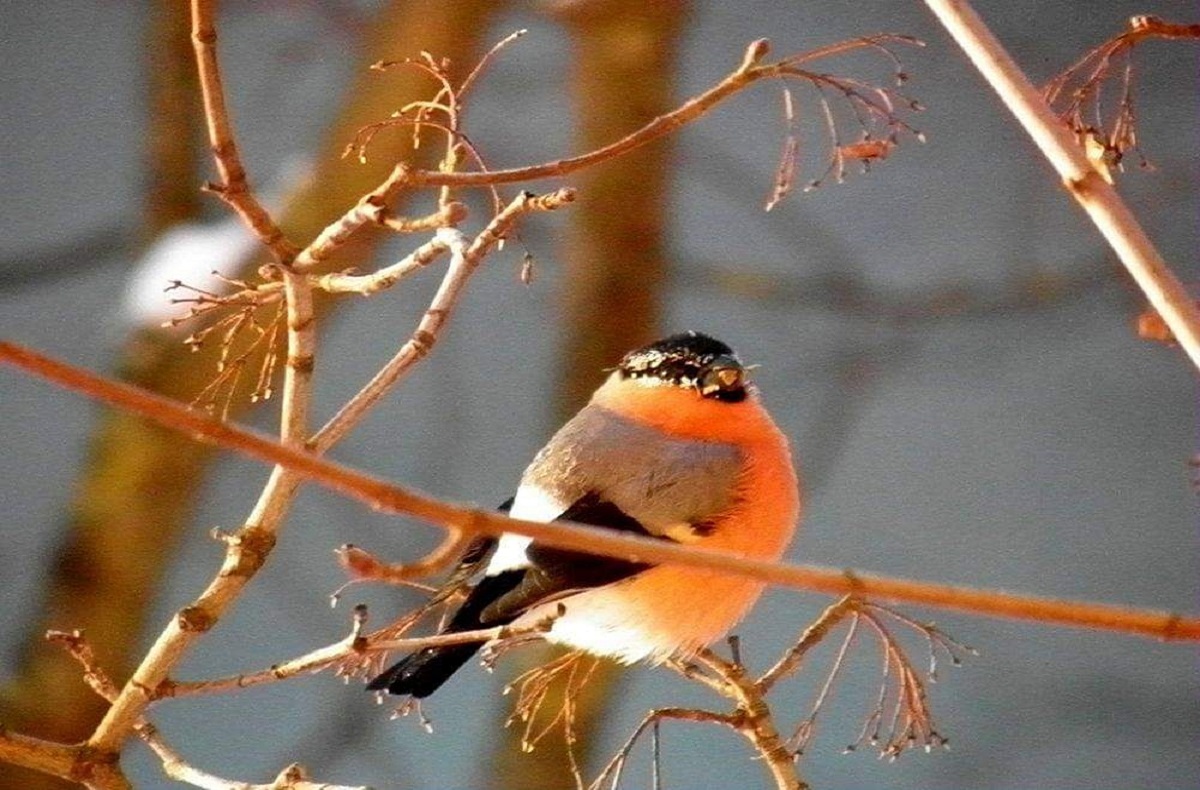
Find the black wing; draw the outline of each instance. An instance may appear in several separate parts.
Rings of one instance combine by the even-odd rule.
[[[472,540],[454,568],[425,606],[430,607],[440,603],[460,589],[474,576],[485,567],[494,552],[498,542],[497,538],[486,536],[478,536]],[[509,513],[515,498],[511,497],[497,508],[500,512]]]
[[[579,590],[613,583],[647,569],[648,565],[553,548],[533,543],[525,550],[531,566],[485,577],[475,586],[442,633],[453,633],[506,624],[534,605]],[[479,649],[479,643],[426,648],[409,655],[371,681],[366,688],[423,698],[433,693]],[[576,502],[556,520],[574,521],[645,535],[650,534],[640,523],[597,495],[589,494]],[[473,575],[490,557],[495,548],[496,540],[488,538],[474,541],[442,589],[452,591]]]
[[[506,624],[528,608],[571,592],[614,583],[647,569],[650,565],[545,546],[535,542],[525,551],[530,563],[517,585],[490,603],[480,614],[484,625]],[[594,494],[588,494],[571,505],[556,521],[571,521],[649,536],[644,526],[611,503]]]

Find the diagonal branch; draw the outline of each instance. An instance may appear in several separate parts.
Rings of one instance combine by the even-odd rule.
[[[298,252],[298,248],[288,240],[266,210],[250,191],[246,174],[233,134],[216,55],[217,36],[211,0],[193,0],[191,5],[192,23],[192,40],[198,69],[209,139],[222,183],[208,185],[208,189],[228,204],[258,236],[281,264],[290,264]]]
[[[927,4],[981,73],[997,92],[1061,176],[1065,190],[1081,205],[1169,327],[1195,366],[1200,367],[1200,310],[1162,258],[1133,214],[1100,172],[1093,167],[1069,127],[1059,119],[1041,95],[966,0],[925,0]]]
[[[707,648],[695,654],[694,661],[725,681],[723,694],[734,703],[736,711],[732,718],[732,726],[752,744],[770,772],[778,790],[807,790],[808,785],[800,778],[794,754],[789,748],[776,727],[766,696],[767,691],[749,674],[739,660],[725,660]]]
[[[314,282],[315,287],[328,293],[353,293],[369,296],[389,288],[405,277],[427,266],[449,249],[442,239],[434,238],[419,247],[399,261],[369,274],[332,273],[317,276]]]
[[[436,240],[451,250],[451,261],[442,282],[429,307],[424,313],[411,337],[371,380],[348,401],[312,438],[309,446],[317,452],[323,452],[343,437],[353,425],[421,360],[431,352],[469,280],[485,256],[506,234],[520,217],[529,212],[554,210],[574,200],[575,192],[565,188],[540,197],[524,191],[496,215],[482,231],[468,244],[464,236],[456,229],[446,228],[439,231]]]
[[[193,681],[165,680],[153,693],[154,700],[229,692],[288,679],[303,674],[316,672],[358,658],[396,651],[411,652],[425,648],[485,642],[544,632],[544,624],[540,623],[529,629],[516,629],[502,627],[447,633],[424,637],[389,639],[383,638],[390,629],[384,629],[376,635],[350,637],[265,669],[207,680]]]
[[[585,525],[558,522],[550,524],[512,519],[499,513],[447,503],[297,449],[283,446],[261,434],[213,419],[170,400],[125,383],[114,381],[0,340],[0,360],[101,401],[138,414],[163,425],[256,458],[288,468],[296,474],[384,512],[408,514],[422,520],[458,529],[466,534],[495,536],[508,532],[524,535],[551,546],[638,562],[669,563],[714,570],[795,589],[917,604],[981,615],[1120,632],[1170,641],[1200,641],[1200,617],[1095,603],[1048,598],[871,575],[825,567],[764,562],[732,553],[664,542]]]
[[[497,185],[564,176],[620,156],[668,134],[698,119],[722,102],[756,82],[798,74],[795,65],[818,57],[844,53],[857,49],[879,49],[886,41],[920,45],[915,39],[889,34],[881,34],[846,41],[809,53],[789,57],[774,63],[760,63],[770,51],[768,39],[758,39],[748,46],[738,67],[714,86],[686,101],[673,111],[657,117],[633,132],[610,144],[583,154],[533,166],[478,172],[451,172],[415,170],[408,173],[406,183],[413,187],[444,186],[464,187]]]
[[[53,742],[9,731],[0,725],[0,761],[71,781],[80,783],[93,790],[128,790],[132,787],[120,771],[114,759],[94,753],[79,745],[70,745]]]
[[[845,618],[854,612],[859,603],[853,596],[848,594],[826,609],[814,623],[807,627],[795,644],[780,658],[778,662],[760,677],[758,682],[764,693],[768,693],[778,682],[796,670],[810,650],[814,647]]]
[[[271,783],[259,784],[235,781],[215,776],[191,765],[165,741],[154,724],[139,716],[134,725],[135,734],[160,758],[164,772],[170,778],[208,790],[370,790],[362,787],[353,788],[310,781],[306,771],[300,764],[294,763],[283,769]],[[48,640],[61,644],[83,668],[85,682],[101,697],[112,702],[119,694],[117,687],[99,666],[90,645],[80,630],[70,632],[50,631],[45,635]]]
[[[226,540],[226,554],[220,571],[194,602],[180,610],[160,633],[87,741],[89,747],[103,753],[115,752],[135,728],[150,700],[150,695],[192,644],[217,623],[265,562],[275,544],[277,533],[301,477],[277,465],[245,525]],[[193,34],[213,155],[225,181],[221,195],[242,215],[280,259],[286,307],[287,349],[280,417],[281,444],[298,449],[307,441],[315,347],[315,334],[311,280],[290,268],[294,250],[250,193],[233,138],[216,61],[212,5],[208,0],[192,0]]]
[[[673,708],[657,708],[648,712],[605,766],[595,780],[588,786],[588,790],[601,790],[606,785],[612,790],[619,788],[625,765],[633,749],[647,729],[656,728],[663,720],[674,720],[725,726],[737,730],[739,721],[736,716],[699,709]]]

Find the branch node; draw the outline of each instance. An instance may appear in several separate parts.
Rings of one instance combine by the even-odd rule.
[[[71,780],[92,786],[91,781],[96,778],[98,773],[97,769],[104,767],[116,767],[119,761],[119,753],[110,750],[97,748],[82,744],[77,749],[70,773]]]
[[[359,603],[354,607],[350,639],[351,648],[356,652],[362,652],[366,647],[368,643],[367,637],[364,633],[364,629],[368,619],[368,605]]]
[[[258,525],[244,527],[231,535],[223,533],[213,535],[227,546],[226,560],[220,572],[222,576],[252,576],[265,562],[276,542],[276,534]]]
[[[201,606],[191,605],[179,610],[176,616],[176,622],[181,631],[193,633],[202,633],[210,630],[215,623],[215,618]]]
[[[232,547],[240,545],[241,539],[238,534],[229,532],[219,527],[213,527],[209,532],[209,536],[213,540],[221,543],[227,547]]]
[[[288,355],[286,362],[287,366],[299,373],[304,375],[311,374],[315,368],[315,357],[311,354],[303,354],[299,355]]]
[[[1129,27],[1132,32],[1143,32],[1152,28],[1163,25],[1163,18],[1153,15],[1144,14],[1132,16],[1129,21]]]
[[[422,329],[416,329],[411,338],[411,342],[414,352],[419,359],[429,355],[437,338],[430,332]]]
[[[738,73],[745,73],[758,64],[770,51],[770,42],[765,37],[754,41],[748,46],[744,53],[741,63],[737,69]]]
[[[300,763],[296,762],[289,765],[282,769],[273,782],[272,786],[273,790],[287,790],[294,787],[298,783],[308,781],[310,777],[307,771]]]

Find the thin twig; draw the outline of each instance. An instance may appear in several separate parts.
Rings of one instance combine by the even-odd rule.
[[[721,101],[762,78],[791,77],[807,80],[819,89],[822,84],[834,86],[858,109],[886,124],[890,132],[888,141],[868,139],[843,152],[835,133],[831,138],[831,159],[840,172],[847,158],[857,158],[865,162],[885,156],[899,128],[918,134],[893,112],[887,91],[855,81],[801,70],[797,64],[865,48],[881,51],[897,65],[899,61],[889,46],[898,43],[921,45],[916,39],[886,33],[837,43],[766,65],[759,63],[770,49],[765,39],[749,45],[738,68],[721,83],[612,144],[577,157],[526,168],[490,172],[459,127],[462,95],[497,50],[513,38],[505,39],[484,58],[456,93],[443,63],[424,52],[420,58],[376,66],[401,65],[419,68],[438,80],[442,88],[432,101],[411,103],[398,117],[371,126],[363,139],[350,146],[362,152],[376,129],[394,123],[412,123],[418,136],[422,126],[436,126],[446,132],[447,150],[436,171],[416,171],[404,162],[396,165],[387,178],[339,219],[325,228],[290,264],[297,271],[309,271],[365,225],[373,223],[408,231],[414,224],[397,222],[388,217],[388,205],[402,190],[428,186],[440,187],[439,210],[422,224],[451,228],[458,219],[450,215],[460,206],[450,199],[452,189],[464,186],[492,186],[494,203],[500,204],[493,185],[568,173],[622,155],[701,117]],[[396,357],[314,439],[313,447],[327,450],[376,400],[428,352],[427,340],[436,340],[437,332],[427,335],[421,326]],[[352,281],[336,275],[325,281],[327,288],[345,290],[380,287],[393,282],[389,275],[373,280]],[[459,173],[460,147],[470,152],[481,171]],[[448,125],[443,127],[427,118],[433,110],[445,114]],[[435,323],[445,320],[445,314],[434,312],[425,315]],[[216,76],[215,53],[209,49],[210,69]],[[860,121],[869,139],[868,121],[860,115]],[[219,91],[219,80],[214,79],[209,89]],[[230,369],[228,376],[238,375],[241,369]],[[214,145],[218,156],[227,149]],[[454,301],[454,288],[445,293]],[[223,99],[213,110],[223,110]],[[498,209],[496,221],[506,212]],[[787,190],[777,191],[777,201]]]
[[[310,446],[319,453],[336,443],[376,403],[410,371],[414,365],[431,352],[468,282],[485,255],[509,230],[519,217],[529,212],[554,210],[574,200],[574,192],[569,189],[562,189],[539,197],[525,191],[494,217],[469,245],[459,231],[449,228],[439,231],[438,238],[451,251],[451,262],[438,290],[411,337],[389,361],[313,437]]]
[[[879,725],[883,720],[882,700],[886,698],[888,674],[895,677],[895,697],[880,755],[894,760],[905,750],[914,746],[922,746],[928,751],[935,746],[945,746],[946,740],[934,729],[932,715],[927,702],[925,685],[899,642],[886,626],[872,607],[866,606],[859,609],[858,614],[877,634],[884,663],[883,683],[877,707],[868,718],[868,722],[874,721],[876,726],[870,737],[871,745],[879,745],[880,737]]]
[[[606,783],[610,790],[618,790],[625,765],[634,747],[647,729],[667,719],[726,726],[736,730],[738,726],[738,720],[735,716],[699,709],[671,708],[660,708],[649,711],[605,766],[597,777],[589,786],[589,790],[600,790]]]
[[[103,752],[115,752],[136,725],[150,701],[150,695],[193,644],[219,621],[269,556],[292,497],[301,479],[296,473],[276,465],[247,523],[226,541],[226,556],[216,577],[193,603],[177,612],[152,645],[89,738],[88,745]],[[215,53],[215,32],[212,8],[208,0],[193,0],[192,16],[197,58],[200,64],[207,120],[213,153],[228,186],[234,185],[235,204],[264,240],[282,258],[287,327],[287,353],[281,399],[280,436],[282,445],[295,449],[303,447],[307,439],[315,340],[311,282],[290,267],[291,259],[285,256],[291,246],[273,226],[265,212],[256,213],[257,203],[249,193],[230,129]]]
[[[697,120],[717,105],[755,82],[796,73],[795,64],[812,59],[816,53],[802,53],[774,63],[764,64],[760,62],[769,52],[769,41],[760,38],[748,46],[738,67],[714,86],[686,101],[673,111],[657,117],[628,135],[608,145],[580,155],[533,166],[484,172],[450,172],[415,170],[408,174],[407,183],[412,187],[443,186],[463,187],[490,186],[564,176],[627,153]],[[876,49],[882,40],[919,44],[915,39],[885,34],[845,41],[814,52],[821,55],[838,54],[862,48]]]
[[[673,657],[666,662],[666,666],[687,679],[705,686],[721,696],[729,696],[728,682],[723,678],[708,673],[705,668],[698,665],[689,660],[683,660],[677,657]]]
[[[195,601],[177,612],[157,638],[88,740],[89,745],[103,751],[115,751],[132,730],[150,700],[149,690],[157,688],[190,647],[220,619],[238,597],[248,582],[264,564],[274,546],[278,530],[301,478],[293,471],[276,466],[245,525],[234,534],[226,537],[226,555],[218,574]],[[287,292],[289,349],[284,379],[281,412],[281,437],[283,445],[295,448],[303,447],[306,437],[306,421],[311,389],[313,328],[310,284],[302,275],[287,271],[285,283]]]
[[[747,674],[746,669],[739,662],[722,659],[710,650],[704,648],[694,656],[695,663],[704,666],[727,682],[725,696],[735,704],[734,726],[752,745],[767,767],[778,790],[805,790],[808,786],[800,777],[794,756],[776,727],[771,709],[766,700],[766,692],[757,681]]]
[[[516,631],[499,627],[421,637],[396,639],[369,637],[348,638],[265,669],[206,680],[188,681],[165,680],[153,692],[153,700],[231,692],[254,686],[264,685],[323,670],[351,658],[396,651],[410,652],[426,648],[489,641],[516,635],[539,632],[541,628]]]
[[[404,162],[396,165],[385,180],[336,221],[330,224],[304,249],[283,261],[297,271],[306,272],[325,260],[365,224],[379,224],[405,233],[419,227],[452,228],[461,218],[462,206],[450,198],[453,189],[464,186],[491,186],[498,220],[502,214],[494,184],[565,174],[624,154],[701,117],[718,103],[761,78],[786,77],[805,79],[819,89],[824,85],[836,87],[853,106],[867,139],[847,147],[840,146],[835,129],[830,139],[831,167],[836,166],[839,181],[846,160],[856,158],[864,163],[884,157],[893,146],[898,129],[919,134],[894,113],[888,90],[856,81],[799,69],[800,64],[865,48],[883,52],[897,67],[897,83],[904,79],[892,44],[921,45],[918,40],[886,33],[841,42],[786,58],[774,64],[760,64],[769,47],[765,39],[749,45],[738,68],[721,83],[614,143],[581,156],[536,166],[503,171],[490,171],[460,128],[462,96],[494,54],[514,37],[501,41],[481,62],[456,92],[443,62],[424,52],[418,58],[375,66],[404,65],[420,69],[438,81],[441,87],[432,101],[410,103],[394,118],[370,125],[350,147],[362,153],[376,130],[396,123],[413,125],[416,136],[425,125],[445,131],[447,149],[436,171],[416,171]],[[312,446],[324,450],[354,422],[425,353],[428,338],[422,326],[391,363],[320,433]],[[221,92],[214,46],[204,47],[207,100],[206,107],[215,116],[210,121],[219,166],[233,173],[241,173]],[[389,217],[388,206],[401,191],[425,186],[439,186],[438,212],[415,222]],[[343,275],[333,275],[323,282],[327,289],[360,292],[393,284],[394,270],[370,280],[352,280]],[[241,371],[240,363],[228,368],[219,383],[230,397]],[[211,32],[211,12],[206,4],[197,4],[197,24]],[[479,172],[457,172],[464,149],[480,168]],[[797,144],[788,144],[781,166],[790,171]],[[887,124],[888,139],[874,139],[871,127],[876,123]],[[428,119],[431,112],[444,114],[446,126]],[[236,192],[251,198],[242,178]],[[776,203],[788,191],[786,187],[776,190]],[[790,182],[791,175],[781,175],[777,181]],[[264,368],[259,375],[260,384],[269,370]],[[200,305],[191,314],[204,311]]]
[[[1046,85],[1042,93],[1051,108],[1060,107],[1058,115],[1082,141],[1090,159],[1103,174],[1107,174],[1109,164],[1123,170],[1123,160],[1130,151],[1138,153],[1143,168],[1150,165],[1139,148],[1133,99],[1134,85],[1133,49],[1140,43],[1151,38],[1171,40],[1200,39],[1200,24],[1174,24],[1150,14],[1130,17],[1127,30],[1090,50]],[[1115,97],[1116,110],[1109,115],[1103,107],[1104,93],[1115,70],[1120,74],[1120,85]]]
[[[857,613],[851,613],[852,617],[850,624],[817,696],[806,718],[797,726],[788,742],[798,756],[807,748],[807,743],[815,731],[816,721],[844,665],[847,654],[856,637],[860,619]]]
[[[790,565],[750,559],[736,554],[646,538],[597,527],[559,522],[551,524],[512,519],[492,511],[450,504],[306,452],[286,447],[261,434],[213,419],[166,398],[126,383],[114,381],[34,352],[7,341],[0,341],[0,361],[179,431],[217,443],[223,447],[293,470],[296,474],[384,512],[410,515],[429,522],[454,527],[467,534],[497,536],[507,532],[524,535],[551,546],[638,562],[706,568],[777,585],[834,595],[853,595],[961,611],[973,614],[1112,631],[1170,641],[1200,641],[1200,617],[1095,603],[1047,598],[871,575],[810,565]]]
[[[794,645],[780,657],[778,662],[760,677],[758,681],[764,692],[768,692],[781,680],[796,670],[809,651],[859,605],[853,596],[847,595],[825,609],[817,620],[806,629]]]
[[[401,584],[432,575],[461,556],[475,536],[466,534],[454,528],[450,528],[444,540],[424,557],[416,561],[389,565],[380,562],[366,551],[352,545],[345,545],[338,550],[339,563],[348,568],[369,564],[371,580],[391,584]]]
[[[445,241],[436,237],[419,247],[400,261],[369,274],[359,275],[342,272],[316,276],[314,280],[314,287],[329,293],[353,293],[369,296],[391,287],[402,279],[427,266],[449,249]]]
[[[1200,367],[1200,310],[1168,267],[1141,226],[1115,190],[1091,163],[1068,126],[1061,122],[1041,95],[966,0],[926,0],[927,4],[981,73],[997,92],[1061,176],[1065,188],[1087,213],[1156,309],[1162,316],[1195,366]]]
[[[764,211],[770,211],[790,193],[793,187],[800,144],[797,129],[797,121],[793,97],[789,87],[783,86],[782,91],[785,127],[785,139],[777,167],[771,193],[764,205]]]
[[[264,267],[264,273],[281,279],[254,283],[230,280],[237,290],[224,296],[176,280],[171,282],[166,290],[183,289],[187,295],[171,299],[174,304],[191,304],[187,314],[163,322],[163,326],[175,326],[189,320],[223,308],[235,308],[238,312],[198,330],[185,339],[184,343],[196,350],[206,341],[207,337],[234,317],[251,316],[254,308],[279,303],[285,297],[281,271],[278,267]],[[399,261],[369,274],[358,274],[351,271],[305,275],[313,289],[332,294],[355,294],[370,296],[388,289],[401,280],[426,267],[449,248],[444,241],[434,238],[418,247]],[[387,223],[404,221],[388,217]],[[418,223],[412,223],[411,229],[415,230]]]
[[[485,72],[490,63],[499,52],[513,42],[527,34],[527,29],[518,29],[495,44],[481,59],[460,85],[457,91],[457,99],[461,102],[469,92],[478,78]]]
[[[402,163],[395,166],[387,178],[377,187],[359,200],[357,204],[337,220],[329,225],[305,248],[296,255],[293,266],[298,271],[309,271],[328,258],[334,250],[366,224],[382,223],[391,202],[411,183],[409,166]]]
[[[153,724],[147,723],[138,733],[141,738],[160,759],[165,774],[172,779],[207,790],[372,790],[364,786],[346,786],[314,781],[310,779],[305,768],[297,762],[284,768],[270,783],[253,783],[231,780],[208,773],[191,765],[159,736]]]
[[[522,752],[532,753],[539,743],[557,728],[562,730],[570,768],[578,788],[583,788],[582,776],[575,754],[576,735],[575,722],[578,698],[599,665],[600,660],[581,651],[571,651],[553,660],[525,672],[504,688],[506,696],[516,689],[518,695],[512,712],[505,723],[506,728],[518,722],[523,724],[520,740]],[[548,701],[552,699],[556,684],[561,690],[561,704],[547,716],[541,716]],[[556,683],[560,677],[564,679],[561,684]]]
[[[245,222],[274,254],[280,264],[291,264],[299,249],[288,240],[266,210],[253,195],[249,188],[245,169],[241,162],[225,100],[216,52],[217,37],[211,0],[192,0],[192,38],[197,64],[209,139],[221,179],[221,184],[209,185],[208,189],[225,201]]]
[[[270,783],[258,784],[231,780],[215,776],[191,765],[165,741],[154,724],[139,716],[135,723],[134,732],[160,758],[164,772],[170,778],[208,790],[370,790],[363,787],[348,787],[310,781],[306,771],[297,762],[288,766]],[[98,695],[111,702],[118,697],[118,689],[99,666],[89,644],[80,630],[70,632],[48,631],[46,638],[60,644],[80,663],[84,671],[84,680]]]

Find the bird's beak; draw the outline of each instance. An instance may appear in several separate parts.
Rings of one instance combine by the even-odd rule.
[[[736,368],[721,368],[714,372],[717,380],[722,389],[730,389],[739,385],[743,377],[743,371]]]
[[[707,395],[719,391],[735,391],[744,388],[746,383],[746,368],[735,358],[731,356],[719,356],[708,365],[699,382],[699,389],[702,395]]]

